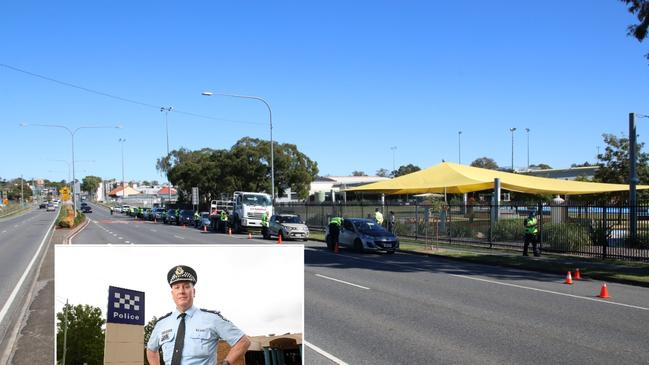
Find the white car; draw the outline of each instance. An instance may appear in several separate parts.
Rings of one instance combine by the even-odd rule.
[[[300,216],[293,214],[278,214],[272,216],[269,222],[267,233],[264,237],[265,239],[269,239],[274,236],[278,237],[282,235],[282,239],[290,239],[307,241],[309,237],[309,229],[303,221]]]

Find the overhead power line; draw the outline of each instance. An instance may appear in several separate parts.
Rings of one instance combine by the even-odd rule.
[[[38,78],[61,85],[73,88],[97,95],[98,95],[121,101],[157,110],[160,110],[160,105],[155,105],[127,98],[88,88],[35,73],[6,64],[0,63],[0,67],[4,67],[4,68]],[[174,109],[170,112],[201,118],[219,121],[241,124],[260,125],[265,125],[265,123],[218,118],[200,114]]]

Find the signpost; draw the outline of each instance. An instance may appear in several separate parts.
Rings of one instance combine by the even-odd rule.
[[[144,292],[112,286],[109,286],[106,330],[105,335],[104,365],[112,364],[131,365],[142,365],[142,347],[144,342],[145,296]]]
[[[194,207],[194,211],[196,211],[198,210],[199,198],[199,192],[198,187],[192,187],[192,204]]]

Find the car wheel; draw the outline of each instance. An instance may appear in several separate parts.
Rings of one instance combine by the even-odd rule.
[[[363,250],[363,245],[360,239],[357,238],[354,242],[354,250],[358,252],[362,252]]]
[[[385,253],[389,254],[393,254],[396,252],[394,250],[390,250]]]

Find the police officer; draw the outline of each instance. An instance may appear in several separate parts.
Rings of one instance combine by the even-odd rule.
[[[218,312],[197,308],[193,304],[197,274],[190,266],[179,265],[172,268],[167,275],[167,280],[171,287],[171,294],[176,307],[174,311],[163,316],[157,321],[146,346],[146,355],[150,365],[160,365],[159,349],[162,348],[164,363],[168,365],[211,365],[216,364],[217,349],[219,339],[225,340],[231,347],[226,357],[220,364],[228,365],[242,358],[250,345],[250,340],[246,335]]]
[[[262,214],[261,219],[261,229],[262,237],[267,238],[269,238],[268,231],[268,217],[267,212],[264,211]]]
[[[375,219],[377,224],[382,226],[384,220],[383,215],[378,207],[377,209],[376,207],[375,212]]]
[[[194,226],[198,228],[200,225],[200,219],[201,219],[200,215],[198,211],[195,211],[193,215]]]
[[[339,234],[341,226],[344,218],[337,216],[330,218],[329,227],[329,233],[330,241],[328,247],[330,250],[334,251],[336,246],[339,242]]]
[[[114,209],[111,205],[110,210],[110,214],[113,215]]]
[[[528,256],[528,251],[529,243],[531,242],[533,246],[533,252],[536,257],[540,256],[540,250],[537,246],[537,241],[536,239],[538,231],[537,226],[537,221],[534,211],[530,211],[528,216],[524,222],[525,230],[524,247],[523,252],[523,256]]]
[[[220,213],[220,230],[218,231],[222,231],[224,233],[228,232],[227,231],[228,219],[228,215],[225,209],[222,209]]]

